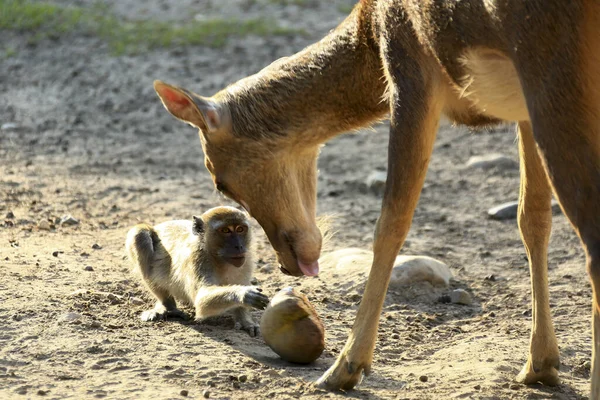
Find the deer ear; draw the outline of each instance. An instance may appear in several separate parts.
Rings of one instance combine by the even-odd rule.
[[[197,216],[193,216],[193,225],[192,230],[193,234],[198,235],[202,235],[204,232],[204,224],[201,218]]]
[[[166,109],[174,116],[179,119],[206,132],[210,132],[219,129],[221,122],[221,117],[218,105],[208,99],[193,95],[185,90],[165,83],[156,79],[154,82],[154,88]]]

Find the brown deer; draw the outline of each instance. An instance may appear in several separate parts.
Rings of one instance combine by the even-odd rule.
[[[371,367],[379,318],[393,263],[407,235],[426,173],[441,113],[460,124],[479,126],[504,121],[517,121],[521,164],[521,184],[518,223],[529,259],[533,297],[533,324],[528,359],[516,380],[526,383],[558,384],[559,353],[551,317],[547,279],[547,248],[551,225],[551,198],[553,191],[584,245],[593,291],[592,399],[600,399],[600,3],[596,0],[422,0],[362,0],[341,25],[319,42],[290,57],[278,60],[258,73],[233,84],[208,99],[158,81],[154,85],[166,108],[176,117],[198,128],[207,166],[219,191],[242,205],[261,224],[277,254],[283,272],[293,275],[317,275],[322,235],[315,225],[316,161],[320,144],[342,132],[362,127],[389,115],[391,120],[387,183],[374,240],[374,261],[350,337],[335,364],[317,382],[328,389],[351,389]]]

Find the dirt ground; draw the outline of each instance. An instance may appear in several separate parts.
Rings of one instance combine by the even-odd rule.
[[[0,398],[50,398],[171,399],[208,396],[220,399],[304,398],[413,399],[585,399],[589,392],[591,291],[579,242],[563,215],[554,215],[549,257],[551,304],[560,348],[562,384],[555,388],[514,384],[514,378],[526,360],[531,317],[528,265],[515,220],[495,221],[486,217],[487,208],[518,198],[519,168],[469,169],[464,164],[473,155],[502,152],[517,161],[514,127],[508,126],[481,133],[442,125],[411,232],[402,253],[432,256],[447,263],[455,276],[451,288],[464,288],[474,296],[473,306],[444,304],[413,295],[410,290],[389,293],[384,307],[372,373],[357,389],[346,393],[326,393],[310,385],[333,363],[348,335],[360,298],[339,279],[285,277],[276,268],[274,254],[257,224],[259,262],[255,282],[270,296],[284,286],[298,286],[311,299],[327,327],[326,351],[316,363],[304,367],[283,362],[258,338],[233,330],[233,320],[225,316],[203,324],[173,321],[143,324],[138,315],[153,304],[124,257],[124,239],[128,228],[141,220],[152,223],[190,217],[216,205],[231,203],[217,194],[203,165],[203,157],[196,131],[169,116],[151,88],[154,78],[175,83],[205,95],[317,40],[345,17],[340,2],[295,1],[159,1],[110,0],[110,10],[124,18],[152,18],[178,22],[201,16],[273,16],[284,25],[308,32],[285,36],[232,38],[223,48],[185,47],[157,50],[133,56],[113,56],[102,39],[72,35],[29,44],[28,34],[0,30],[1,41],[18,51],[0,63],[0,190]],[[335,215],[335,234],[330,247],[370,247],[381,198],[365,189],[365,180],[373,170],[385,168],[387,133],[386,123],[369,130],[340,136],[324,146],[319,162],[318,213]],[[56,220],[69,213],[80,223],[60,226]],[[62,1],[58,3],[88,6],[92,1]]]

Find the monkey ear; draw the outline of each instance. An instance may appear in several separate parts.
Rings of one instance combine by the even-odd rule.
[[[196,235],[202,235],[204,232],[204,225],[203,221],[201,217],[195,216],[193,216],[193,221],[192,232]]]
[[[189,124],[198,128],[206,133],[219,129],[221,122],[221,114],[218,105],[211,100],[194,95],[184,89],[170,85],[158,80],[154,81],[154,88],[166,109],[175,117]]]

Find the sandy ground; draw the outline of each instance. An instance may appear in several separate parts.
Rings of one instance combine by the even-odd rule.
[[[4,43],[18,50],[14,56],[0,61],[0,125],[8,124],[0,133],[0,398],[57,398],[166,399],[202,397],[205,392],[212,398],[288,398],[431,399],[454,398],[493,399],[584,399],[589,391],[590,323],[591,290],[585,273],[583,252],[565,217],[555,214],[549,256],[551,303],[560,348],[562,384],[555,388],[517,385],[512,381],[526,359],[531,318],[529,280],[526,258],[515,220],[501,222],[487,219],[486,209],[518,197],[518,168],[475,170],[464,167],[470,156],[500,151],[517,161],[514,127],[476,133],[444,125],[440,130],[434,155],[409,238],[401,253],[429,255],[448,263],[455,278],[450,287],[467,289],[475,298],[472,306],[439,303],[410,290],[390,291],[383,312],[373,371],[360,387],[346,394],[322,392],[310,384],[329,367],[343,346],[360,300],[359,290],[348,290],[344,279],[296,279],[284,276],[276,268],[273,252],[257,224],[258,252],[257,284],[270,296],[283,286],[296,285],[312,300],[327,328],[326,351],[314,365],[300,366],[284,363],[259,339],[233,329],[233,320],[225,316],[203,324],[174,322],[142,323],[138,315],[152,304],[123,255],[124,237],[129,227],[140,221],[153,223],[187,217],[228,201],[217,195],[203,166],[203,154],[195,131],[168,116],[152,90],[152,80],[159,78],[206,95],[320,38],[344,17],[336,2],[310,2],[300,5],[261,1],[182,1],[175,7],[171,1],[106,1],[122,18],[156,18],[179,21],[202,15],[274,16],[287,26],[305,29],[309,35],[236,38],[220,49],[195,47],[159,50],[135,56],[113,57],[101,39],[73,35],[28,46],[26,33],[0,32]],[[318,213],[336,215],[333,248],[354,246],[369,249],[381,199],[365,189],[365,179],[373,170],[385,168],[387,127],[384,123],[372,129],[338,137],[324,147],[319,163]],[[67,213],[81,221],[75,226],[61,226],[55,222]],[[92,1],[63,1],[85,6]],[[37,228],[47,220],[50,231]]]

